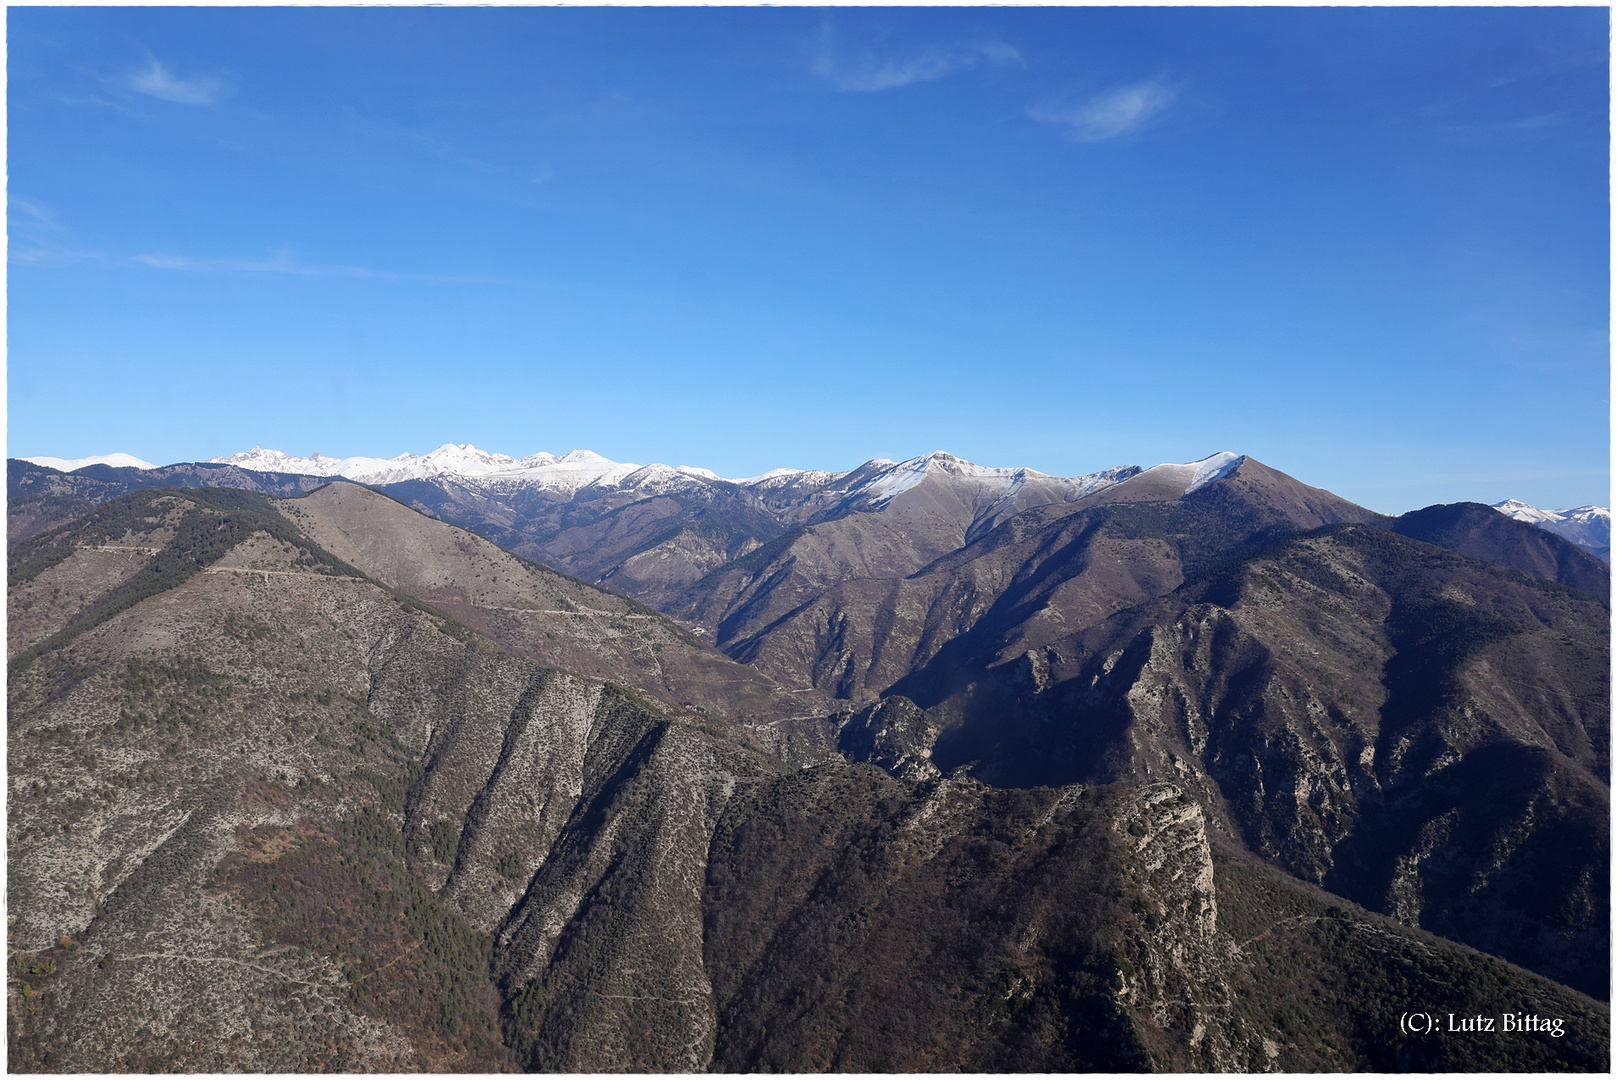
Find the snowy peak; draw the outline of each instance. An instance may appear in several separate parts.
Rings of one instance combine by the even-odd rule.
[[[1518,500],[1508,499],[1499,503],[1493,504],[1493,508],[1516,520],[1536,525],[1546,521],[1553,522],[1561,520],[1561,515],[1553,511],[1544,511]]]
[[[896,497],[930,479],[970,490],[974,499],[992,504],[1011,504],[1030,482],[1054,490],[1059,500],[1072,501],[1119,482],[1139,471],[1133,466],[1072,478],[1058,477],[1021,467],[1009,468],[981,466],[940,450],[897,463],[882,459],[873,460],[838,479],[849,482],[843,492],[849,502],[856,502],[868,509],[878,509],[889,504]]]
[[[620,463],[614,462],[592,451],[583,449],[574,449],[559,458],[552,458],[553,463],[575,466],[612,466]],[[551,458],[549,454],[537,454],[534,458]]]
[[[336,471],[342,464],[342,460],[329,458],[317,452],[310,457],[299,457],[275,450],[267,449],[255,445],[248,451],[228,456],[217,456],[209,459],[209,463],[228,464],[251,471],[292,473],[306,475],[336,476]]]
[[[850,495],[862,497],[874,505],[884,503],[919,484],[934,472],[985,481],[1000,486],[1008,486],[1020,470],[982,468],[940,450],[899,463],[889,465],[875,478],[850,491]],[[881,463],[874,461],[866,465],[881,467]]]
[[[1610,539],[1610,508],[1592,505],[1560,510],[1543,510],[1517,500],[1510,499],[1493,505],[1495,509],[1509,517],[1549,531],[1609,561]]]
[[[255,471],[345,478],[360,483],[382,485],[437,477],[529,486],[569,495],[588,487],[630,487],[652,491],[672,490],[695,483],[714,482],[722,479],[711,470],[692,466],[642,465],[615,461],[587,449],[574,449],[561,456],[542,451],[520,458],[484,451],[470,444],[446,444],[425,455],[403,454],[391,459],[368,457],[332,458],[319,453],[301,457],[259,447],[227,457],[214,457],[211,461]],[[778,470],[764,478],[797,474],[792,470]]]
[[[441,475],[464,476],[487,475],[517,467],[519,462],[509,456],[483,451],[469,444],[445,444],[426,455],[403,454],[391,459],[358,456],[338,459],[317,452],[309,457],[300,457],[256,446],[244,453],[210,459],[211,463],[229,464],[252,471],[340,477],[362,483],[381,484],[423,479]]]
[[[1246,460],[1244,455],[1224,451],[1190,463],[1164,463],[1144,471],[1143,476],[1166,481],[1182,488],[1184,494],[1189,494],[1234,472]]]
[[[40,466],[64,472],[71,472],[93,465],[105,465],[115,468],[133,468],[145,470],[154,469],[158,466],[122,452],[74,459],[67,459],[45,456],[28,457],[20,459]]]
[[[777,468],[752,477],[732,479],[730,482],[743,486],[750,486],[779,481],[793,480],[810,475],[820,475],[827,479],[837,475],[833,473],[824,473],[814,474],[809,471],[789,468]]]
[[[543,453],[530,455],[506,469],[488,474],[482,478],[501,485],[527,485],[570,495],[590,486],[620,487],[626,479],[653,466],[643,467],[637,464],[617,462],[588,450],[575,449],[559,457]]]

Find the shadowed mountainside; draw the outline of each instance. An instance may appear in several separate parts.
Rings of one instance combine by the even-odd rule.
[[[1570,586],[1609,600],[1610,568],[1598,558],[1552,532],[1507,517],[1491,507],[1475,502],[1431,506],[1404,514],[1392,525],[1395,532],[1466,555]]]
[[[1210,569],[1169,594],[1005,662],[980,652],[901,682],[885,703],[909,698],[922,708],[907,723],[928,744],[935,769],[961,769],[999,785],[1167,780],[1191,784],[1252,850],[1292,873],[1401,919],[1494,951],[1603,997],[1607,994],[1609,693],[1609,607],[1587,594],[1367,526],[1319,529]]]
[[[385,485],[383,490],[413,508],[471,528],[512,551],[672,612],[676,597],[704,575],[800,528],[855,515],[880,514],[879,521],[896,532],[895,542],[874,541],[839,569],[844,575],[871,563],[885,571],[902,564],[920,565],[1025,508],[1073,500],[1138,471],[1134,466],[1073,479],[1046,476],[1027,470],[984,470],[939,451],[908,462],[873,461],[845,474],[794,472],[739,482],[648,468],[645,482],[560,492],[513,480],[466,481],[440,477]]]

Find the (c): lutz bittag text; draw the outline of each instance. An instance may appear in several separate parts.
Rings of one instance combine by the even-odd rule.
[[[1436,1014],[1421,1012],[1407,1012],[1400,1016],[1400,1031],[1406,1034],[1433,1034],[1524,1033],[1543,1033],[1558,1038],[1564,1036],[1563,1019],[1542,1017],[1535,1013],[1506,1013],[1496,1018],[1482,1015],[1458,1016],[1454,1013]]]

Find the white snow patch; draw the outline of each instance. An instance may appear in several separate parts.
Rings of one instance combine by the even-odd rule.
[[[616,462],[589,450],[575,449],[558,458],[544,453],[523,459],[520,467],[501,471],[488,479],[534,486],[571,495],[590,486],[612,487],[622,486],[629,477],[646,469],[673,470],[666,466],[641,466],[637,464]]]
[[[943,452],[935,451],[926,455],[893,465],[880,475],[854,489],[850,494],[864,497],[874,504],[884,503],[922,482]]]
[[[659,494],[698,487],[717,476],[705,470],[695,470],[684,467],[673,467],[661,464],[652,464],[647,466],[631,467],[625,472],[612,471],[593,481],[604,486],[624,487],[652,494]]]
[[[751,485],[773,480],[796,477],[806,475],[806,471],[792,468],[777,468],[757,475],[743,478],[728,478],[728,482],[740,485]]]
[[[1226,451],[1189,463],[1163,463],[1143,472],[1141,476],[1149,476],[1183,485],[1183,494],[1188,494],[1230,474],[1244,462],[1245,456]]]
[[[154,464],[125,453],[106,454],[75,459],[65,459],[47,456],[28,457],[20,459],[41,466],[64,472],[72,472],[91,465],[101,464],[116,468],[134,468],[144,470],[151,470],[159,467]]]
[[[929,475],[936,472],[947,477],[957,477],[977,482],[980,488],[1013,497],[1029,476],[1041,477],[1045,475],[1028,469],[983,467],[941,451],[934,452],[894,464],[878,461],[867,463],[874,466],[887,465],[885,472],[851,490],[849,495],[867,499],[872,505],[884,503],[919,484]]]

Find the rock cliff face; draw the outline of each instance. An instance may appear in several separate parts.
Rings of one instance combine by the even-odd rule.
[[[531,565],[352,486],[285,502],[217,489],[136,491],[23,542],[12,551],[8,765],[9,1047],[14,1068],[59,1071],[568,1070],[1081,1070],[1599,1069],[1606,1058],[1608,1009],[1581,993],[1426,931],[1463,939],[1575,984],[1602,949],[1605,858],[1594,824],[1606,805],[1602,602],[1360,524],[1313,532],[1223,561],[1179,554],[1174,584],[1017,652],[985,633],[903,695],[823,715],[632,603]],[[1405,1039],[1397,1021],[1416,1001],[1430,1012],[1530,1011],[1564,1018],[1567,1035],[1487,1041]],[[988,530],[1014,538],[1024,513]]]

